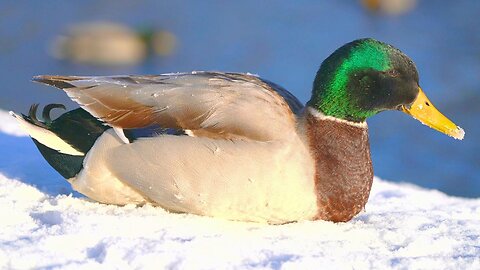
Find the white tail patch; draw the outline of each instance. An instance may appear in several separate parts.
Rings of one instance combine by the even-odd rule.
[[[44,128],[35,125],[25,120],[20,116],[12,112],[11,111],[11,115],[18,121],[21,126],[29,135],[40,143],[44,145],[61,153],[70,155],[79,156],[84,156],[85,154],[79,151],[74,148],[69,144],[63,140],[54,133]]]

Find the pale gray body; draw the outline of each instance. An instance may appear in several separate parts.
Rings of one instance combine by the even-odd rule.
[[[185,73],[154,76],[82,77],[44,76],[36,80],[61,88],[75,101],[92,115],[113,127],[100,136],[85,157],[83,170],[75,177],[69,180],[74,189],[92,199],[100,202],[121,205],[131,203],[137,204],[152,203],[174,212],[184,212],[236,220],[262,222],[278,224],[292,221],[317,219],[324,209],[319,203],[317,162],[308,137],[305,116],[310,115],[319,121],[332,121],[362,129],[367,125],[339,121],[311,110],[305,110],[298,100],[281,87],[251,75],[231,73],[200,72],[189,74]],[[140,138],[130,143],[117,131],[127,128],[142,128],[150,125],[186,130],[189,136],[160,135],[148,138]]]

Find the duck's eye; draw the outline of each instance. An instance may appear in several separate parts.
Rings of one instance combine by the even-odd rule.
[[[387,74],[391,77],[399,77],[400,75],[400,73],[395,69],[391,69],[387,71]]]

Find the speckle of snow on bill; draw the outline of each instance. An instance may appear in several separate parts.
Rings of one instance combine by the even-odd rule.
[[[2,110],[0,110],[0,124],[1,122],[0,128],[0,132],[5,133],[9,135],[16,136],[27,136],[27,134],[21,129],[19,125],[14,118],[10,113]]]
[[[27,184],[0,174],[0,269],[59,268],[108,268],[251,269],[425,269],[480,269],[480,200],[449,197],[437,191],[427,190],[411,185],[390,183],[376,178],[366,211],[347,223],[334,223],[322,221],[302,222],[277,226],[227,221],[214,218],[168,213],[160,208],[147,205],[142,207],[105,205],[65,195],[50,196]]]

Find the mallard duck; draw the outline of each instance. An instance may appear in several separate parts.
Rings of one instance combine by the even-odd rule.
[[[137,64],[145,59],[147,55],[147,46],[139,35],[132,29],[124,25],[110,22],[91,22],[74,25],[68,28],[66,34],[60,36],[55,39],[52,45],[51,54],[56,58],[64,60],[69,60],[75,63],[103,66],[125,66]]]
[[[289,92],[277,84],[250,74],[214,72],[175,73],[150,76],[116,76],[94,77],[62,76],[36,76],[34,81],[54,86],[63,90],[82,107],[66,113],[52,121],[49,115],[53,108],[64,107],[60,104],[50,104],[43,109],[43,121],[36,119],[37,104],[31,107],[29,115],[12,114],[30,135],[44,157],[77,191],[98,202],[118,205],[151,203],[172,212],[187,213],[235,220],[277,224],[305,220],[325,220],[340,222],[349,221],[364,208],[368,198],[373,178],[366,119],[384,110],[399,110],[414,117],[424,124],[457,139],[463,139],[464,131],[436,110],[420,88],[417,70],[412,60],[393,46],[371,39],[359,39],[340,47],[321,64],[314,81],[312,96],[305,106]]]
[[[175,50],[176,38],[172,33],[164,30],[158,31],[150,27],[136,30],[124,25],[110,22],[92,22],[90,23],[83,23],[69,27],[67,33],[56,38],[52,45],[51,54],[56,58],[64,60],[69,60],[76,63],[103,66],[122,66],[135,65],[146,59],[150,53],[154,53],[160,56],[168,56]]]

